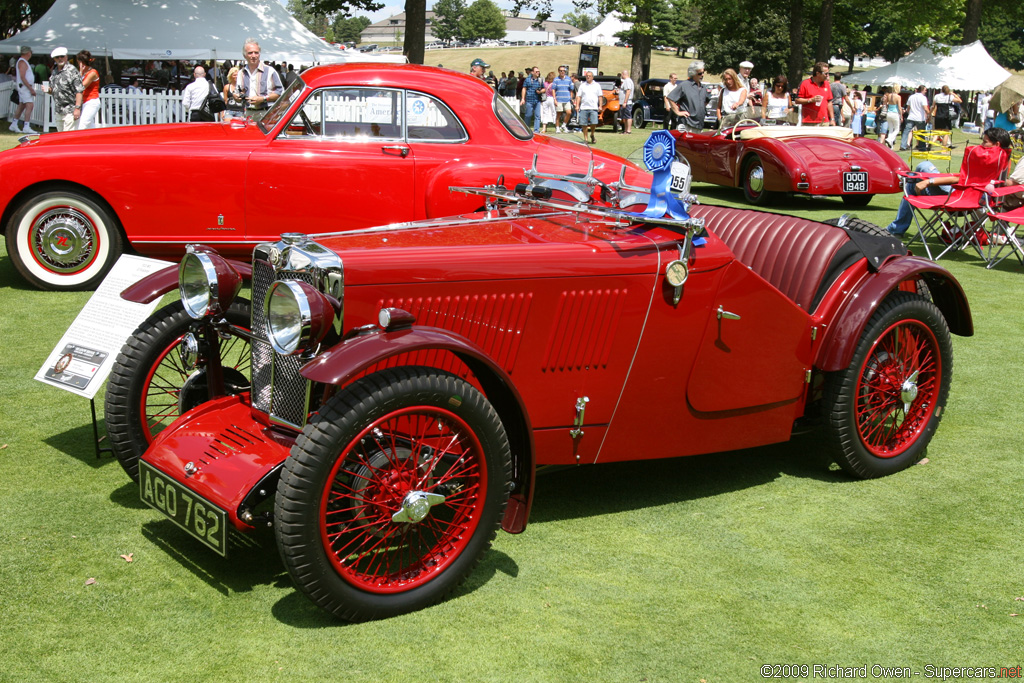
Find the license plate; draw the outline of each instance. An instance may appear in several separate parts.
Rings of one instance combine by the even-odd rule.
[[[865,171],[852,171],[843,173],[843,193],[864,193],[868,192],[868,173]]]
[[[685,183],[690,170],[687,165],[677,161],[673,161],[671,168],[672,178],[670,188],[673,193],[682,193],[685,189]]]
[[[139,466],[140,496],[143,502],[164,514],[182,529],[222,556],[226,556],[227,513],[221,509],[154,468],[144,461],[140,461]]]

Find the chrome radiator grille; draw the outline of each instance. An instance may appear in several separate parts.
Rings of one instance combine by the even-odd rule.
[[[341,270],[340,261],[336,255],[302,236],[287,235],[279,243],[259,245],[254,253],[252,277],[252,332],[266,339],[267,333],[264,304],[268,290],[276,280],[300,280],[319,288],[328,271]],[[253,343],[251,347],[252,359],[252,378],[251,397],[254,408],[268,414],[273,421],[301,428],[306,423],[309,407],[309,382],[299,374],[299,369],[309,360],[300,356],[279,356],[268,343]],[[296,261],[303,265],[287,267]],[[277,270],[271,262],[280,264]]]

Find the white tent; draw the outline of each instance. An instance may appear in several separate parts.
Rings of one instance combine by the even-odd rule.
[[[621,16],[614,11],[606,16],[602,22],[598,26],[591,30],[568,40],[572,42],[591,45],[613,45],[618,41],[614,34],[630,29],[633,24],[621,21]]]
[[[913,88],[919,85],[936,88],[946,85],[955,90],[990,90],[1010,77],[1010,73],[998,65],[991,57],[980,41],[961,46],[945,46],[949,51],[948,55],[936,54],[931,48],[939,44],[930,41],[910,55],[887,66],[850,75],[845,79],[851,83],[867,85],[898,85]]]
[[[264,60],[302,64],[354,61],[405,61],[403,57],[369,55],[340,50],[319,38],[303,26],[276,0],[56,0],[50,10],[29,27],[7,40],[0,41],[0,53],[17,54],[21,45],[29,45],[35,54],[47,56],[54,47],[65,46],[72,54],[87,48],[94,56],[108,56],[119,59],[198,60],[241,60],[244,39],[254,37],[260,43]]]

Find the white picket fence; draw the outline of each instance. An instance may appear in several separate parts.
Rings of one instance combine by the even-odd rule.
[[[185,122],[187,118],[182,106],[180,93],[167,93],[151,91],[132,93],[121,91],[111,92],[100,90],[100,102],[99,127],[110,127],[158,123],[170,123]],[[51,95],[43,92],[37,83],[35,105],[32,115],[31,124],[44,132],[56,130],[56,115]],[[0,110],[5,118],[11,119],[18,105],[10,102],[10,93],[16,85],[13,81],[0,83]]]

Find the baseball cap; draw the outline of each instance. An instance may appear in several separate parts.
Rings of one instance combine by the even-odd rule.
[[[744,61],[739,64],[740,69],[741,68],[751,68],[751,70],[754,66],[753,62],[748,61]]]
[[[64,47],[57,47],[50,54],[51,58],[66,57],[68,53],[67,49]]]
[[[488,68],[491,66],[481,58],[477,58],[472,61],[471,66],[472,67],[480,66],[484,68]]]

